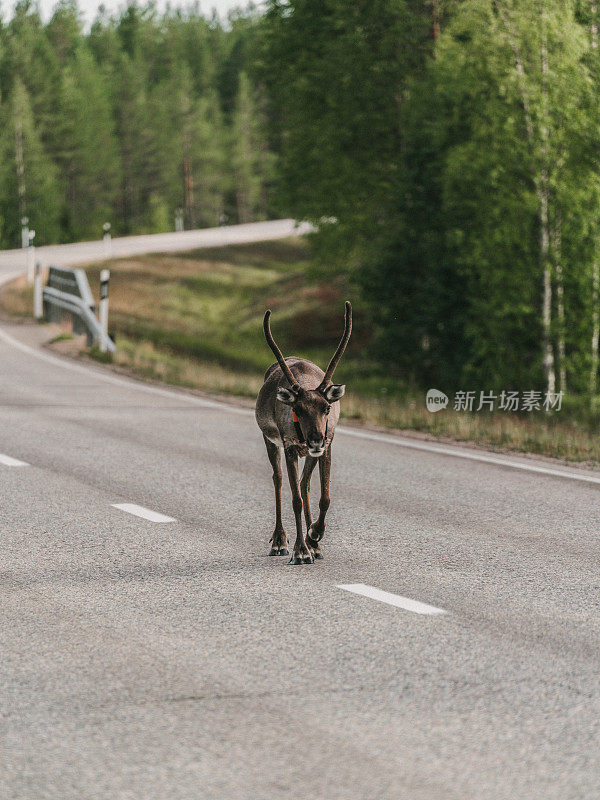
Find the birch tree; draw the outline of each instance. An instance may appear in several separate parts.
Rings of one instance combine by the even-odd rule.
[[[567,152],[578,121],[577,100],[583,90],[585,75],[581,64],[585,43],[568,4],[544,1],[515,3],[509,0],[497,3],[501,24],[498,31],[504,35],[512,51],[530,151],[538,204],[540,256],[543,278],[542,301],[542,360],[547,391],[555,392],[554,339],[557,343],[560,389],[566,390],[565,316],[563,270],[560,246],[561,240],[561,218],[557,193],[570,179],[566,171]],[[557,294],[557,325],[552,323],[553,283]]]
[[[468,282],[469,319],[466,330],[471,352],[466,366],[467,374],[498,383],[502,376],[523,385],[536,381],[536,361],[541,369],[544,390],[555,392],[557,362],[560,388],[566,388],[568,362],[565,334],[569,321],[563,274],[570,268],[563,251],[563,219],[572,215],[569,209],[577,180],[572,154],[582,133],[582,105],[588,77],[582,60],[586,50],[585,34],[563,2],[468,0],[460,6],[446,33],[441,35],[432,71],[445,108],[449,147],[442,157],[445,180],[444,207],[456,246],[452,252]],[[586,213],[581,205],[576,213]]]

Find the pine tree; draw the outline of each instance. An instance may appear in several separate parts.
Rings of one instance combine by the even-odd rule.
[[[3,52],[1,81],[0,85],[4,93],[9,92],[12,88],[16,79],[21,81],[28,93],[35,126],[48,153],[52,153],[51,141],[53,128],[56,121],[56,112],[60,88],[60,66],[58,58],[46,34],[37,6],[29,0],[22,0],[15,6],[15,13],[8,25],[5,32],[6,45]]]
[[[256,94],[251,85],[246,73],[242,72],[239,77],[239,85],[232,127],[232,156],[233,178],[238,220],[243,223],[265,218],[267,209],[266,200],[266,187],[272,175],[273,159],[268,147],[265,125],[265,117]]]
[[[121,53],[114,75],[115,90],[114,103],[121,170],[121,183],[118,208],[119,226],[123,233],[139,233],[148,231],[150,200],[155,193],[163,168],[160,158],[166,155],[158,150],[160,120],[153,118],[146,80],[146,66],[138,53],[133,58]]]
[[[409,77],[420,70],[431,47],[431,4],[409,0],[363,0],[349,4],[344,0],[291,0],[285,3],[271,0],[262,26],[263,38],[257,54],[257,71],[268,90],[270,101],[269,119],[271,144],[280,154],[279,204],[290,214],[319,223],[324,218],[335,218],[338,223],[326,232],[334,234],[334,251],[346,253],[379,235],[388,223],[387,211],[398,185],[402,129],[401,117]]]
[[[63,70],[61,99],[59,109],[57,131],[57,160],[64,189],[64,211],[63,218],[68,240],[100,237],[103,223],[112,217],[112,207],[116,195],[119,170],[109,103],[100,73],[94,59],[86,48],[80,47],[73,55],[72,63]]]
[[[227,170],[226,147],[226,134],[216,93],[212,91],[207,93],[196,102],[191,127],[192,168],[196,181],[196,212],[199,225],[209,227],[218,225],[224,211],[225,196],[229,188],[230,180]]]
[[[101,224],[110,217],[115,232],[134,233],[170,229],[176,209],[185,205],[188,226],[217,224],[226,206],[231,204],[232,188],[230,91],[251,58],[249,43],[256,32],[255,14],[237,13],[227,29],[216,19],[205,19],[195,6],[185,11],[169,9],[161,16],[154,7],[131,4],[116,17],[100,10],[89,34],[85,35],[75,0],[60,0],[46,26],[32,0],[19,0],[11,22],[0,28],[0,78],[2,113],[7,120],[12,117],[10,101],[17,75],[29,97],[32,131],[55,182],[49,196],[60,199],[60,232],[49,224],[48,235],[65,240],[98,236]],[[243,176],[247,185],[256,179],[263,186],[251,202],[250,216],[263,216],[270,161],[252,156],[249,173]],[[5,230],[19,218],[19,199],[8,192],[3,202]],[[13,153],[14,145],[7,124],[1,134],[3,152]],[[7,188],[15,153],[0,167]],[[222,79],[227,74],[227,91]]]
[[[16,247],[20,245],[21,217],[28,216],[30,228],[36,231],[36,244],[43,244],[57,240],[59,229],[59,202],[57,177],[55,167],[44,151],[40,136],[35,126],[29,95],[20,79],[16,77],[10,97],[1,107],[2,121],[0,143],[0,217],[2,221],[1,242],[4,247]]]

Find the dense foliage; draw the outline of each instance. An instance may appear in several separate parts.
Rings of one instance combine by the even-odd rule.
[[[331,255],[345,257],[371,313],[379,356],[421,385],[434,383],[445,389],[544,389],[596,393],[599,327],[600,146],[598,20],[597,0],[460,0],[423,3],[410,0],[287,0],[271,0],[262,31],[262,70],[270,93],[284,192],[291,211],[315,221],[334,216],[336,223],[323,226],[322,240]]]
[[[0,34],[0,246],[18,246],[21,216],[28,216],[40,243],[98,237],[106,220],[118,234],[171,230],[179,208],[187,228],[287,214],[315,222],[320,230],[315,242],[331,268],[349,272],[373,331],[371,353],[405,379],[446,389],[524,390],[535,388],[595,396],[598,390],[600,320],[600,69],[598,0],[271,0],[265,14],[237,12],[224,24],[193,9],[158,14],[154,6],[130,6],[114,17],[101,10],[90,31],[83,31],[74,0],[62,0],[46,25],[30,0],[21,0]]]
[[[74,0],[61,0],[48,23],[44,24],[34,2],[20,0],[10,21],[0,29],[0,247],[20,246],[21,217],[27,216],[39,243],[101,237],[103,223],[110,221],[116,233],[135,233],[173,230],[176,210],[181,209],[185,227],[213,226],[225,218],[233,222],[261,219],[269,214],[268,188],[273,178],[273,155],[268,151],[262,95],[258,86],[247,76],[251,66],[247,48],[257,21],[255,12],[233,14],[225,26],[216,18],[205,18],[195,9],[158,14],[153,6],[131,5],[116,17],[101,10],[90,31],[84,31]]]

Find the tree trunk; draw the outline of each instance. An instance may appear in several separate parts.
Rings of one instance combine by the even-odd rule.
[[[184,213],[188,229],[195,229],[197,225],[195,195],[194,174],[192,156],[191,108],[191,101],[187,91],[187,87],[182,87],[180,96],[181,108],[181,118],[183,165],[184,201]]]
[[[600,269],[597,257],[595,257],[592,267],[592,326],[591,349],[591,362],[589,386],[592,401],[596,392],[599,361],[600,315],[598,306],[600,286]],[[591,22],[590,26],[591,42],[592,50],[598,51],[598,35],[597,12],[596,0],[590,0]]]
[[[26,190],[24,162],[23,143],[23,128],[21,110],[15,107],[15,118],[14,122],[15,128],[15,154],[17,178],[18,190],[18,202],[20,219],[26,215]]]
[[[551,318],[552,296],[551,268],[549,256],[548,205],[548,183],[546,170],[542,169],[539,182],[539,192],[540,209],[539,213],[540,225],[540,256],[543,269],[542,331],[543,366],[547,391],[553,393],[555,388],[554,358],[551,335]]]
[[[541,51],[542,73],[542,110],[540,126],[541,154],[536,145],[534,124],[527,92],[524,67],[518,44],[518,39],[512,28],[510,18],[505,9],[499,6],[500,16],[508,34],[510,46],[513,52],[527,135],[534,161],[540,165],[535,184],[539,207],[540,237],[540,260],[543,272],[542,323],[542,360],[547,392],[555,392],[554,358],[551,334],[552,283],[551,276],[551,266],[549,258],[549,217],[548,144],[547,93],[548,61],[546,39],[546,23],[544,11],[542,9],[542,42]]]
[[[542,73],[541,92],[542,116],[540,129],[541,139],[541,153],[542,161],[539,180],[540,222],[540,255],[543,271],[542,336],[543,366],[547,392],[554,393],[555,386],[554,355],[553,351],[551,329],[552,292],[551,265],[549,257],[549,241],[548,216],[549,194],[548,169],[548,141],[549,137],[548,122],[548,59],[546,37],[546,23],[544,10],[542,10],[542,31],[541,54]]]
[[[435,43],[440,34],[440,28],[439,13],[438,0],[431,0],[431,20],[432,24],[431,31],[431,37]]]
[[[597,259],[593,262],[592,276],[592,328],[591,351],[591,360],[590,379],[589,386],[592,399],[596,392],[597,377],[599,362],[599,352],[598,352],[600,333],[600,315],[598,305],[600,285],[600,270]]]
[[[564,289],[561,250],[561,220],[558,216],[552,227],[552,245],[554,270],[556,286],[557,304],[558,328],[558,339],[557,343],[558,357],[559,383],[559,390],[566,393],[567,389],[566,372],[566,356],[565,337],[566,325],[564,299]]]

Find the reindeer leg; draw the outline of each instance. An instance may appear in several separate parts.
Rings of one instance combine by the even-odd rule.
[[[309,529],[312,522],[310,508],[309,496],[310,488],[311,476],[318,460],[307,454],[300,483],[300,486],[307,531]]]
[[[296,536],[291,563],[296,564],[308,564],[313,562],[313,558],[307,546],[304,538],[302,522],[302,499],[299,485],[298,464],[298,459],[295,450],[291,448],[286,448],[285,453],[286,463],[292,495],[292,502],[296,524]]]
[[[269,459],[273,469],[273,480],[275,491],[276,517],[276,523],[274,532],[271,540],[272,546],[269,556],[282,555],[288,555],[287,542],[287,536],[282,524],[281,505],[282,472],[281,465],[280,448],[265,437],[264,439]]]
[[[319,459],[307,455],[305,461],[304,467],[300,484],[302,498],[307,531],[311,529],[312,521],[309,498],[311,477],[313,471]],[[318,543],[309,541],[308,534],[305,541],[314,558],[322,558],[318,545]]]
[[[309,527],[307,534],[307,545],[313,554],[315,559],[322,559],[323,555],[319,545],[325,530],[325,517],[330,505],[330,498],[329,489],[331,462],[331,443],[322,457],[319,458],[319,469],[321,489],[321,494],[319,504],[319,516],[316,522]]]

